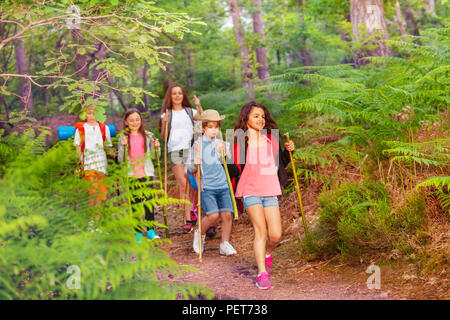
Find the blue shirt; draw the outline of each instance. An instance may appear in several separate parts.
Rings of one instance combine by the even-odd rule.
[[[222,165],[222,155],[216,149],[216,143],[217,139],[211,140],[202,135],[201,145],[202,153],[202,159],[201,166],[202,174],[201,185],[202,189],[221,189],[228,188],[228,184],[225,171]],[[196,172],[196,166],[194,163],[194,158],[197,153],[198,148],[198,141],[196,141],[191,150],[186,169],[192,172]]]

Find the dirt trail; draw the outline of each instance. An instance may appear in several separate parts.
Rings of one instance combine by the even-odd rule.
[[[201,271],[186,273],[176,280],[188,283],[205,283],[214,293],[216,299],[239,300],[314,300],[321,299],[332,300],[336,299],[341,300],[349,299],[353,300],[396,299],[402,298],[384,290],[368,290],[366,283],[367,279],[370,275],[365,273],[366,267],[349,274],[348,270],[342,273],[339,265],[323,262],[304,264],[295,256],[295,244],[296,238],[289,234],[284,237],[282,243],[273,251],[274,258],[273,273],[271,277],[272,289],[268,290],[259,290],[254,283],[257,271],[253,253],[253,230],[246,214],[240,216],[239,220],[233,222],[233,229],[231,242],[237,251],[237,255],[224,257],[219,254],[220,232],[220,223],[216,235],[212,240],[207,238],[202,262],[199,262],[198,256],[192,249],[193,234],[182,234],[182,214],[171,209],[168,214],[168,222],[170,229],[170,237],[171,243],[164,244],[163,248],[169,253],[174,261],[181,265],[191,265]],[[162,222],[162,215],[158,214],[156,219]],[[287,215],[283,215],[284,220]]]

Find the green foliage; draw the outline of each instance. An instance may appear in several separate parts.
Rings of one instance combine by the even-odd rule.
[[[343,183],[335,190],[322,192],[319,198],[321,208],[319,212],[319,221],[312,229],[310,234],[301,245],[301,250],[303,254],[312,258],[323,258],[339,254],[341,258],[350,260],[359,258],[363,259],[399,246],[405,239],[419,231],[426,229],[425,208],[425,198],[418,194],[414,194],[407,198],[404,206],[397,208],[393,207],[387,191],[382,183],[365,182],[361,185],[353,183]]]
[[[134,239],[134,230],[140,223],[145,206],[157,206],[164,202],[163,191],[150,188],[136,189],[134,179],[127,179],[127,168],[110,163],[108,167],[108,176],[104,181],[109,191],[108,199],[97,210],[89,205],[88,182],[74,173],[76,155],[71,141],[61,141],[47,151],[43,147],[44,134],[36,137],[30,129],[22,137],[1,138],[13,144],[13,138],[21,141],[13,146],[16,153],[14,158],[10,157],[8,149],[0,149],[1,158],[6,156],[9,161],[1,164],[4,175],[0,183],[0,298],[6,299],[163,299],[188,298],[202,293],[211,298],[211,292],[198,285],[183,284],[167,281],[169,274],[176,276],[192,268],[178,266],[158,245],[169,240],[144,241],[138,245]],[[77,266],[80,271],[80,289],[70,287],[72,276],[69,266]],[[130,206],[129,198],[152,195],[152,200]],[[93,233],[88,223],[94,215],[101,217],[93,227],[101,230]],[[167,227],[154,223],[160,227]],[[117,187],[120,192],[116,194]]]

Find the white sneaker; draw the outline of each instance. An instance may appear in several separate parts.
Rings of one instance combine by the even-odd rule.
[[[219,249],[220,247],[220,254],[223,255],[232,255],[237,254],[237,252],[229,242],[225,241],[226,242],[220,243]]]
[[[196,229],[194,233],[193,248],[195,253],[199,254],[199,229]],[[202,238],[202,253],[204,252],[205,244],[206,235],[203,235]]]

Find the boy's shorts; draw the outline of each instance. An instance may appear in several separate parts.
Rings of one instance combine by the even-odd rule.
[[[233,205],[228,187],[223,189],[206,189],[202,190],[201,195],[201,203],[203,208],[206,215],[208,215],[219,212],[233,212]]]
[[[276,196],[244,196],[243,199],[244,210],[254,205],[261,205],[264,207],[262,208],[271,207],[279,207],[278,202],[278,200]]]
[[[189,154],[189,149],[183,149],[179,150],[176,150],[169,153],[168,153],[167,157],[168,163],[172,166],[180,164],[185,164],[187,161]]]
[[[92,194],[96,194],[96,199],[103,201],[107,200],[107,193],[108,189],[106,185],[101,183],[104,179],[106,175],[95,170],[85,170],[83,176],[88,181],[92,182],[88,187],[88,193],[92,195]]]

